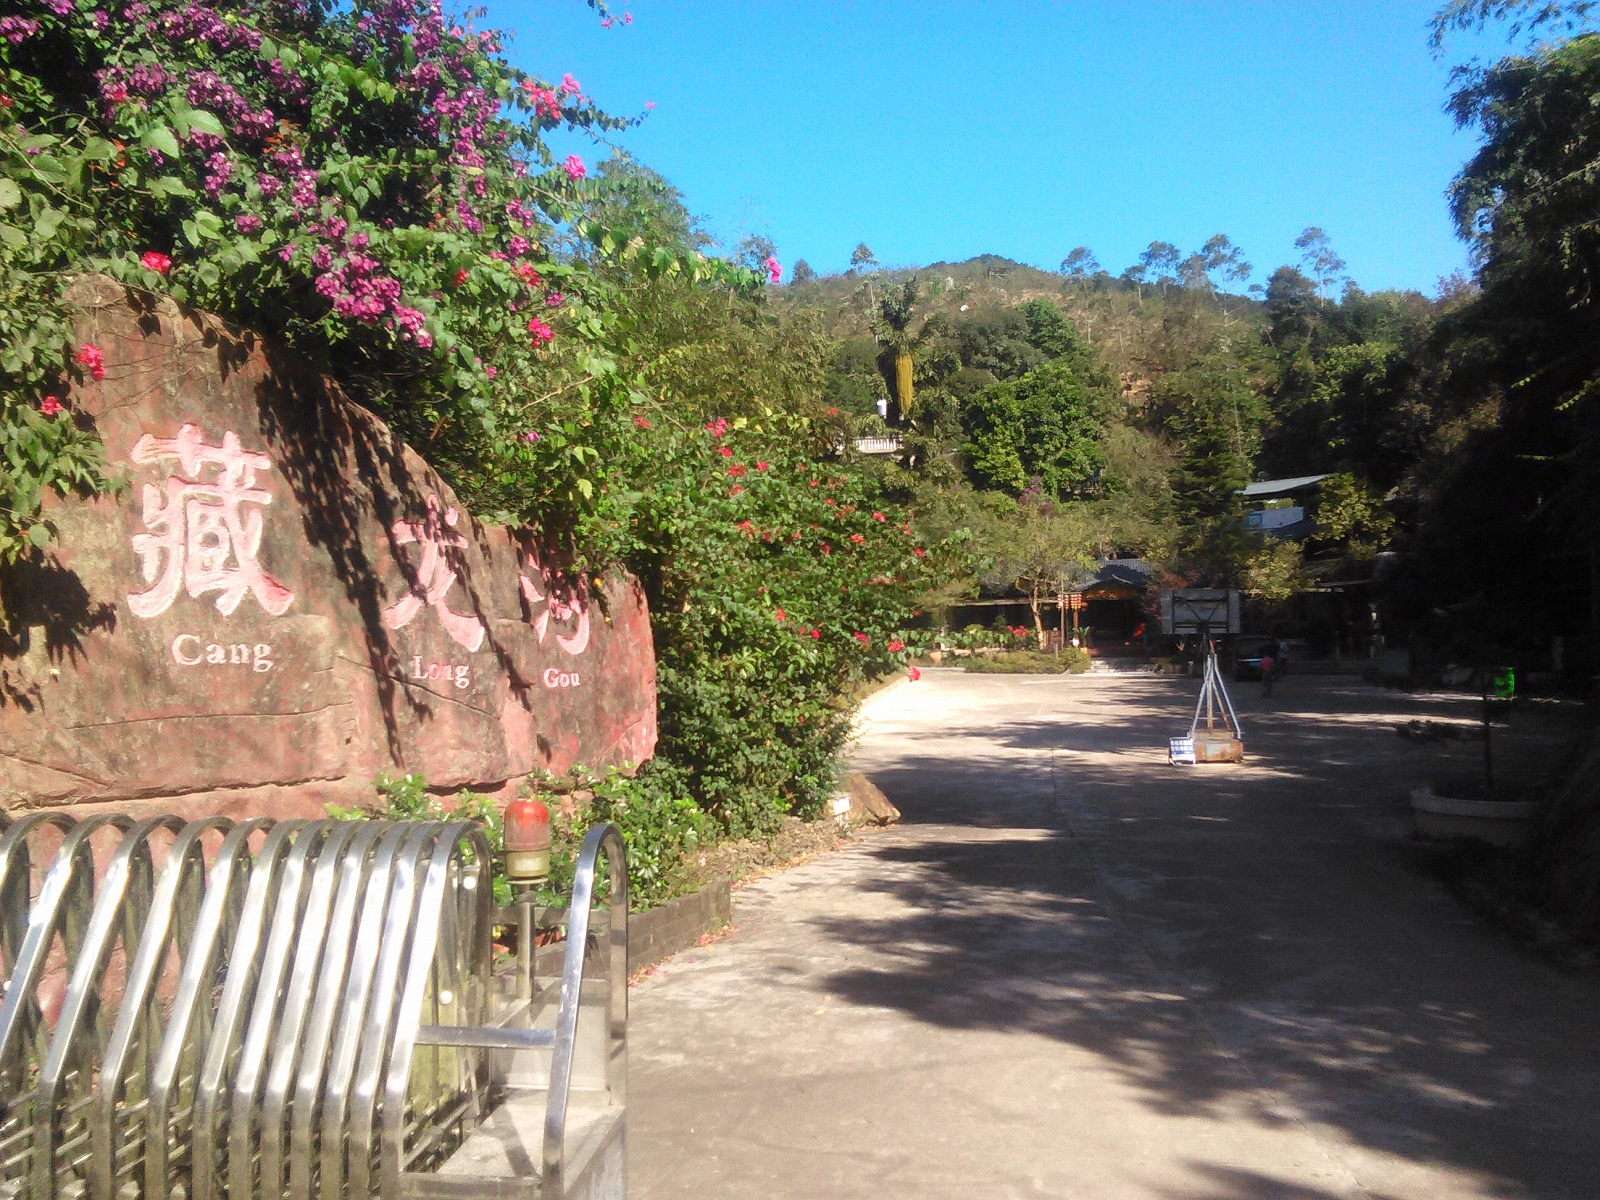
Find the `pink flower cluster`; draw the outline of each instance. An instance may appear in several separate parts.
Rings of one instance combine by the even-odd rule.
[[[431,334],[424,328],[425,315],[420,310],[397,304],[394,309],[394,321],[402,336],[411,338],[419,348],[428,349],[434,344]],[[492,366],[489,370],[491,379],[494,375]]]
[[[535,115],[539,118],[547,120],[560,120],[562,116],[560,98],[555,90],[541,87],[532,80],[524,80],[521,85],[522,89],[534,106]]]
[[[353,319],[366,324],[376,324],[394,309],[398,301],[401,288],[399,281],[379,273],[381,265],[377,260],[358,253],[351,253],[336,264],[330,258],[325,273],[319,276],[314,285],[317,292],[332,301],[335,313],[346,319]],[[314,262],[328,251],[326,247],[319,247],[314,257]]]
[[[725,434],[727,427],[727,420],[719,417],[711,421],[708,421],[705,426],[706,430],[712,434],[713,438],[718,439],[722,438]]]
[[[184,136],[186,160],[199,166],[203,191],[214,203],[229,194],[266,202],[268,213],[235,209],[225,216],[242,236],[258,235],[277,219],[270,211],[280,197],[298,214],[297,242],[272,247],[289,270],[305,272],[339,318],[367,326],[385,325],[424,348],[432,345],[424,312],[402,302],[402,283],[386,273],[387,252],[367,251],[365,235],[348,236],[343,221],[331,220],[325,208],[332,184],[322,186],[291,125],[280,142],[277,110],[309,129],[300,117],[311,93],[306,80],[268,50],[241,73],[219,65],[229,53],[259,54],[264,42],[244,8],[218,0],[124,0],[117,10],[138,35],[178,44],[187,69],[151,62],[99,71],[96,82],[109,109],[172,93],[174,101],[216,113],[224,121],[227,137],[192,129]],[[482,86],[483,66],[476,55],[497,52],[495,35],[448,27],[438,0],[363,0],[352,15],[356,56],[400,64],[394,77],[418,135],[437,142],[453,170],[438,172],[446,193],[431,209],[434,229],[453,228],[495,239],[485,250],[511,267],[528,291],[514,299],[536,347],[551,342],[555,333],[543,318],[566,302],[561,291],[549,289],[526,258],[541,253],[536,232],[541,216],[532,197],[501,196],[493,207],[485,202],[495,181],[487,162],[511,149],[498,98]],[[539,120],[561,122],[565,105],[590,103],[577,80],[569,73],[555,86],[527,79],[521,85]],[[14,42],[38,32],[39,23],[10,17],[0,19],[0,34]],[[172,259],[152,249],[139,260],[146,270],[165,276]],[[558,164],[574,182],[588,177],[583,159],[574,153]],[[83,0],[37,0],[52,11],[76,12]],[[316,7],[303,0],[275,0],[280,7],[307,15]],[[145,149],[149,162],[163,166],[171,159]]]
[[[302,153],[299,147],[291,146],[275,151],[271,157],[271,163],[279,171],[288,176],[291,189],[291,202],[297,211],[305,215],[318,207],[317,185],[319,172],[305,167]],[[263,172],[258,174],[257,181],[265,198],[270,200],[277,195],[285,183],[279,176]]]
[[[264,108],[258,111],[246,111],[237,118],[233,127],[234,134],[241,138],[253,140],[263,140],[272,134],[276,127],[276,117],[270,109]]]
[[[106,68],[96,73],[103,97],[111,107],[126,102],[132,94],[150,97],[163,93],[172,79],[161,65],[152,63],[141,63],[126,71],[119,67]]]
[[[212,71],[203,70],[193,74],[186,90],[186,97],[191,105],[208,108],[221,113],[231,119],[236,119],[249,111],[249,104],[232,85],[227,83]]]
[[[315,209],[318,204],[317,188],[318,174],[315,170],[300,170],[292,175],[291,201],[297,211],[304,212]]]
[[[163,93],[171,82],[171,77],[161,65],[152,63],[142,63],[135,66],[128,72],[127,85],[133,92],[146,96],[153,96]]]
[[[267,73],[272,95],[278,98],[280,103],[294,109],[303,109],[307,96],[307,86],[303,77],[297,72],[284,67],[280,58],[274,58],[267,66]]]
[[[157,19],[146,24],[146,31],[152,34],[160,32],[173,42],[202,41],[221,54],[240,49],[256,50],[260,45],[263,35],[257,30],[243,23],[229,23],[213,10],[198,3],[189,3],[183,10],[164,13]]]
[[[40,22],[16,16],[8,16],[0,19],[0,38],[15,44],[19,44],[38,32],[41,27]]]
[[[207,158],[206,163],[209,172],[204,178],[204,188],[215,199],[231,178],[233,167],[226,154],[219,150],[214,152]]]
[[[193,106],[216,110],[234,123],[234,133],[241,138],[264,138],[277,127],[277,117],[272,116],[272,109],[252,110],[248,99],[243,98],[232,83],[227,83],[213,70],[198,70],[191,79],[185,95]]]
[[[777,285],[781,282],[782,268],[778,260],[773,256],[768,255],[763,264],[768,274],[769,282],[773,285]]]
[[[311,255],[312,266],[319,274],[314,283],[315,290],[332,302],[334,312],[342,318],[374,326],[388,318],[389,325],[424,350],[433,346],[433,336],[424,328],[426,317],[420,310],[400,303],[401,285],[397,279],[382,273],[382,263],[360,252],[370,243],[368,235],[360,232],[346,239],[349,225],[341,218],[308,227],[310,232],[324,237],[344,251],[338,258],[328,244],[318,245]],[[291,243],[279,253],[284,262],[290,262],[295,248]]]
[[[83,344],[76,353],[76,362],[87,369],[93,380],[97,382],[103,380],[105,376],[103,353],[98,347],[92,344]]]

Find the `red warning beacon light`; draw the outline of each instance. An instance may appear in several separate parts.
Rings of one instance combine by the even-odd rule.
[[[519,797],[508,803],[504,811],[504,846],[507,878],[514,885],[531,885],[545,879],[549,873],[549,855],[551,840],[549,810],[543,802]]]

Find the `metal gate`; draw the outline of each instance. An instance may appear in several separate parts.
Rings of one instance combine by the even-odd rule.
[[[431,1177],[518,1085],[511,1058],[543,1052],[544,1153],[514,1190],[526,1195],[564,1196],[566,1114],[586,965],[606,977],[600,1005],[607,1082],[598,1102],[621,1112],[626,1054],[626,873],[620,837],[611,825],[591,830],[582,847],[572,909],[552,914],[494,908],[489,847],[476,823],[148,818],[37,812],[0,828],[0,1198],[124,1200],[392,1196],[432,1192]],[[492,927],[520,917],[525,945],[537,923],[569,925],[560,987],[539,989],[530,957],[522,980],[493,973]],[[596,859],[605,849],[611,893],[603,947],[588,927]],[[437,1176],[441,1194],[474,1195],[470,1178]],[[549,1030],[533,1029],[542,1003],[555,1018]],[[508,1195],[503,1179],[480,1194]]]

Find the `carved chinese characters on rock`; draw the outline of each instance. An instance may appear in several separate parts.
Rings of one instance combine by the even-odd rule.
[[[147,620],[167,611],[182,590],[195,598],[217,591],[215,606],[225,616],[233,614],[247,592],[273,617],[284,614],[295,595],[265,571],[258,559],[263,529],[262,508],[270,504],[273,497],[256,476],[273,468],[268,455],[244,449],[234,431],[225,432],[220,445],[207,445],[200,427],[186,422],[172,439],[143,434],[130,452],[134,464],[146,465],[175,460],[180,473],[168,477],[164,488],[147,483],[142,490],[142,520],[148,532],[133,535],[132,544],[149,590],[127,596],[132,613]]]
[[[391,526],[391,536],[397,545],[416,543],[422,547],[420,560],[409,593],[382,613],[384,622],[390,629],[398,630],[408,625],[426,608],[432,609],[451,638],[469,652],[477,651],[486,636],[486,626],[479,617],[454,612],[447,603],[447,595],[458,580],[453,558],[468,544],[465,538],[454,530],[460,516],[454,507],[442,510],[437,496],[428,496],[426,517],[422,522],[398,521]]]
[[[564,578],[556,577],[531,554],[527,556],[528,571],[519,575],[520,588],[529,608],[540,645],[545,644],[552,620],[563,624],[574,622],[573,628],[567,632],[555,631],[554,641],[567,655],[582,655],[588,646],[590,635],[589,601],[586,582],[580,574],[575,584],[567,584]],[[551,666],[543,674],[543,683],[549,688],[580,686],[580,674],[575,670],[567,672]]]

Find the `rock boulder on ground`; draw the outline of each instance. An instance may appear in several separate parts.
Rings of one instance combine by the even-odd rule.
[[[854,773],[849,777],[848,788],[850,803],[847,818],[853,822],[888,825],[901,820],[901,813],[875,784],[862,773]]]

